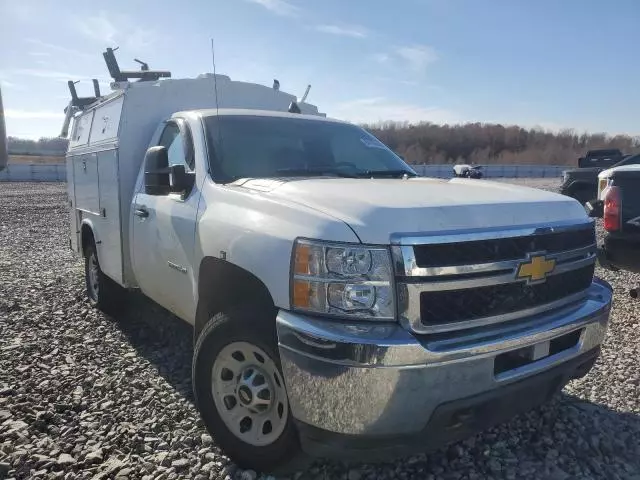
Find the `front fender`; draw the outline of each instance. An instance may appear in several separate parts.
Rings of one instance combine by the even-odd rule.
[[[330,241],[359,243],[359,239],[347,224],[336,218],[308,207],[274,198],[243,187],[216,185],[207,180],[204,186],[199,210],[195,250],[198,266],[201,259],[208,256],[223,259],[253,274],[267,287],[276,307],[289,309],[289,281],[293,240],[299,237],[312,238]]]

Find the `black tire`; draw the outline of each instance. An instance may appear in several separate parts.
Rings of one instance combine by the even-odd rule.
[[[107,313],[115,313],[121,311],[126,301],[126,290],[104,274],[101,270],[95,245],[92,241],[85,249],[84,253],[85,257],[85,280],[87,296],[91,305]],[[97,269],[92,276],[91,269]]]
[[[287,406],[287,419],[282,433],[270,445],[258,446],[243,441],[227,427],[218,410],[212,393],[213,387],[212,378],[215,360],[225,347],[236,342],[244,342],[254,345],[266,353],[274,363],[283,381],[282,369],[278,353],[274,321],[274,313],[272,309],[260,309],[248,307],[236,307],[226,312],[217,314],[207,323],[198,336],[194,349],[192,372],[192,381],[196,405],[207,428],[216,442],[229,457],[241,467],[265,472],[282,473],[305,464],[296,428],[290,411]]]

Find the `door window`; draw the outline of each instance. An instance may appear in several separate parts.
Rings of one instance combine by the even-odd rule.
[[[188,148],[190,145],[190,138],[184,136],[176,123],[168,123],[165,128],[160,138],[159,145],[167,148],[169,166],[181,164],[185,166],[186,171],[194,171],[194,166],[193,155],[189,155]]]

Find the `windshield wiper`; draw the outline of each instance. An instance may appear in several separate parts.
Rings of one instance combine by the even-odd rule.
[[[314,176],[329,175],[347,178],[356,178],[359,176],[355,174],[324,168],[316,168],[310,167],[308,168],[288,168],[280,169],[276,170],[276,173],[281,174],[285,176]]]
[[[379,177],[401,177],[405,175],[409,177],[415,177],[418,175],[408,170],[399,169],[397,170],[368,170],[358,171],[356,175],[359,177],[372,177],[370,178]]]

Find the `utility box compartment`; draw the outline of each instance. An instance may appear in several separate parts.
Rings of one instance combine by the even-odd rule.
[[[73,174],[76,208],[85,212],[100,215],[99,186],[97,154],[88,154],[76,155],[72,157],[73,167]]]
[[[117,139],[123,102],[124,98],[122,96],[104,104],[100,108],[96,110],[92,124],[90,136],[90,141],[93,146],[109,140]]]

